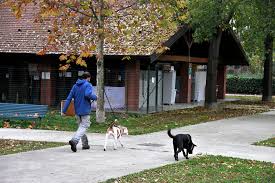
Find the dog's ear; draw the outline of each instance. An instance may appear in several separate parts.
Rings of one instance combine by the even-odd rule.
[[[194,144],[192,144],[195,146],[198,146]]]

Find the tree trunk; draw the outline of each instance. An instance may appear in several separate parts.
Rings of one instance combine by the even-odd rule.
[[[267,34],[265,40],[264,45],[265,43],[265,48],[264,69],[263,87],[263,90],[262,101],[268,101],[268,102],[272,101],[272,74],[273,68],[272,66],[273,62],[272,57],[273,59],[273,38],[271,34]]]
[[[101,0],[100,16],[98,18],[98,29],[99,27],[98,36],[98,48],[97,63],[97,99],[96,118],[96,122],[100,123],[105,122],[105,118],[104,99],[104,22],[102,14],[103,6],[103,1]]]
[[[97,62],[97,95],[98,99],[97,100],[96,117],[96,122],[100,123],[105,122],[105,117],[104,100],[104,64],[103,49],[99,47],[99,50]],[[100,42],[99,45],[103,45],[102,41],[98,41]]]
[[[217,32],[210,42],[209,49],[208,61],[207,70],[207,75],[205,93],[205,107],[208,108],[216,108],[217,106],[217,93],[216,89],[217,77],[217,69],[218,65],[219,57],[220,44],[222,35],[222,30],[219,28],[217,31]]]

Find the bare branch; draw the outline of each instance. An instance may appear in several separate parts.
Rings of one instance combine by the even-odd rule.
[[[57,2],[61,5],[65,6],[65,7],[70,9],[71,10],[81,14],[88,17],[92,17],[93,16],[85,12],[81,11],[78,9],[73,7],[68,4],[65,3],[61,1]]]
[[[92,1],[90,3],[90,9],[91,9],[94,16],[97,21],[99,21],[99,19],[97,15],[96,14],[95,10],[93,6]]]
[[[126,9],[130,8],[138,3],[136,2],[132,4],[122,8],[115,11],[116,13],[120,11],[122,11]]]

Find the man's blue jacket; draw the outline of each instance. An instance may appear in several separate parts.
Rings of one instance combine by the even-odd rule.
[[[64,113],[66,112],[72,99],[74,99],[74,106],[76,115],[82,116],[85,115],[89,115],[91,112],[91,100],[97,100],[97,96],[94,94],[93,93],[93,87],[91,83],[90,83],[85,79],[78,79],[76,83],[72,88],[66,100],[64,107],[62,111]]]

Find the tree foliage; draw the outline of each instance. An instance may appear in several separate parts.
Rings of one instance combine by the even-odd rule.
[[[33,6],[37,7],[36,19],[35,21],[51,23],[52,30],[49,36],[47,46],[38,53],[43,55],[48,51],[58,51],[65,54],[60,56],[60,60],[64,63],[61,69],[66,70],[72,62],[82,66],[86,66],[86,60],[93,55],[98,56],[98,47],[99,35],[103,36],[104,42],[104,49],[115,54],[121,54],[126,53],[129,55],[136,55],[146,51],[150,52],[152,48],[150,43],[154,43],[154,48],[161,47],[162,42],[176,30],[176,25],[172,20],[174,17],[175,8],[179,9],[185,7],[184,1],[175,1],[177,5],[163,1],[153,0],[151,1],[117,0],[30,0],[5,0],[6,5],[10,6],[16,17],[20,17],[29,4]],[[179,18],[184,19],[186,16],[182,13]]]
[[[230,23],[234,17],[235,12],[236,10],[243,1],[241,0],[192,0],[194,1],[189,1],[188,6],[189,13],[190,17],[189,18],[189,22],[193,28],[195,32],[194,35],[195,41],[199,42],[211,40],[215,34],[216,34],[218,29],[216,28],[222,28],[220,29],[225,30],[228,28],[232,28],[231,24]]]
[[[262,60],[264,56],[264,41],[267,34],[275,35],[275,2],[271,0],[256,0],[254,1],[249,1],[238,8],[238,11],[236,11],[236,17],[234,22],[231,22],[235,28],[235,30],[239,36],[245,49],[247,53],[250,58],[255,56],[260,58]]]
[[[41,22],[46,22],[52,25],[51,32],[48,38],[48,45],[37,54],[44,54],[50,50],[62,53],[60,57],[61,64],[59,69],[66,70],[73,63],[86,67],[88,58],[95,55],[97,59],[97,94],[98,98],[97,107],[97,121],[102,123],[105,119],[104,102],[104,57],[105,53],[119,55],[146,55],[150,54],[154,51],[161,52],[166,51],[162,43],[168,39],[177,29],[177,25],[174,20],[178,18],[182,20],[186,17],[184,12],[186,5],[184,0],[178,0],[171,2],[167,0],[72,0],[5,0],[5,4],[12,9],[16,17],[20,17],[25,8],[29,5],[36,7],[36,21]],[[175,10],[182,12],[176,15]]]
[[[209,56],[206,87],[206,107],[208,103],[215,103],[216,99],[214,93],[216,82],[217,59],[219,56],[220,33],[229,28],[236,31],[241,39],[244,46],[249,53],[250,57],[257,58],[256,56],[263,58],[265,57],[264,82],[263,98],[268,98],[263,100],[271,99],[272,75],[272,63],[272,42],[274,41],[275,19],[275,2],[271,0],[257,0],[253,1],[243,0],[194,0],[189,2],[188,7],[190,18],[190,23],[195,31],[194,35],[195,41],[199,42],[206,41],[210,41]]]
[[[275,27],[275,2],[272,0],[256,0],[248,3],[244,7],[247,11],[241,14],[238,23],[238,30],[240,34],[243,38],[243,42],[248,51],[251,55],[257,55],[262,59],[264,64],[263,85],[263,90],[262,101],[272,101],[272,74],[274,45]]]
[[[232,28],[230,22],[233,20],[236,9],[243,0],[193,0],[188,2],[189,18],[189,23],[192,27],[194,31],[193,39],[197,42],[209,41],[208,59],[207,70],[206,88],[205,101],[205,107],[209,108],[213,108],[217,107],[217,97],[216,93],[217,75],[217,69],[219,60],[219,56],[221,39],[223,33],[227,28]]]

